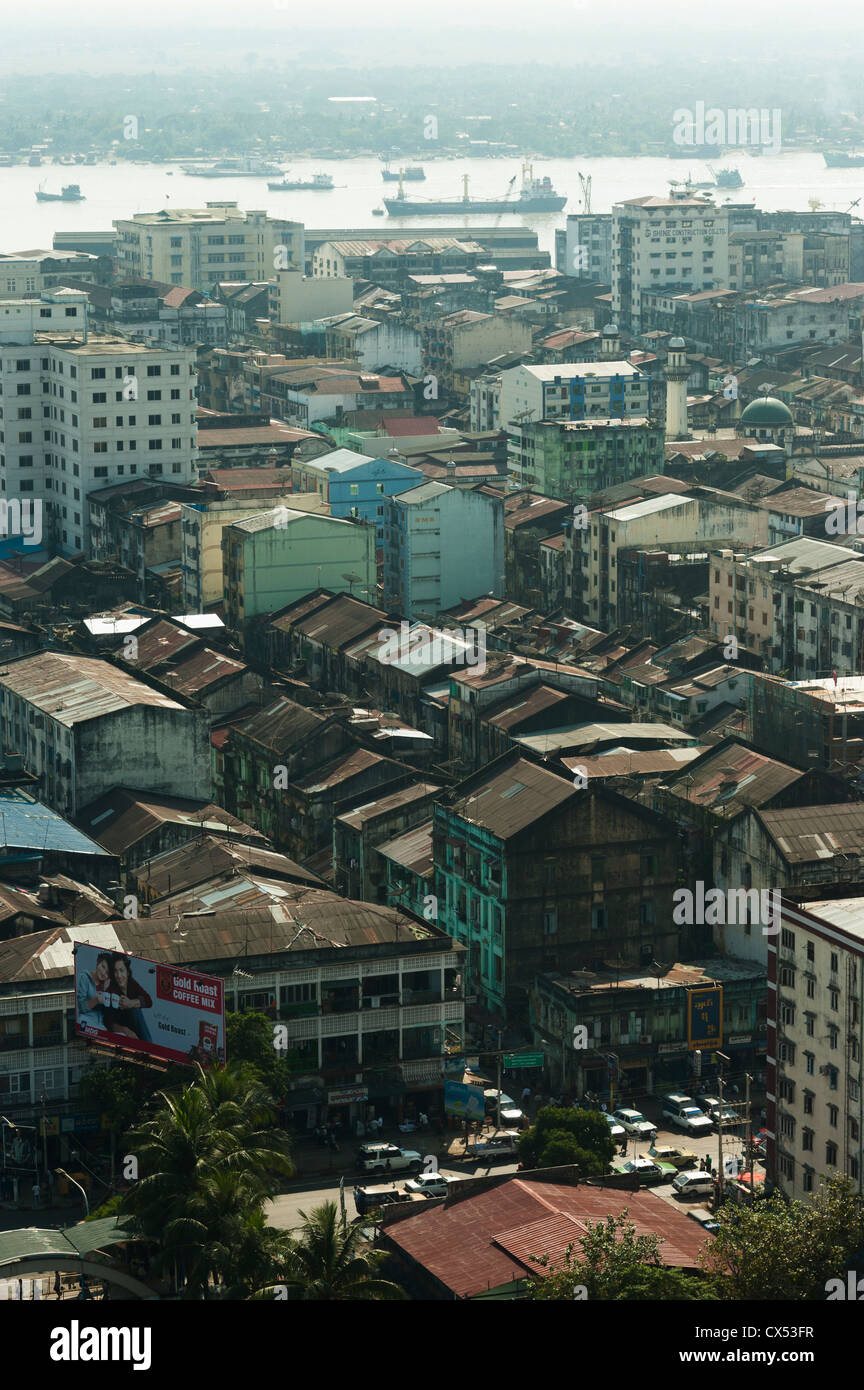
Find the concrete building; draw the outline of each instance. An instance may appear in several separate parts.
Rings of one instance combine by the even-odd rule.
[[[281,1054],[290,1065],[291,1083],[283,1107],[301,1133],[338,1114],[345,1133],[353,1133],[356,1122],[384,1112],[393,1124],[420,1107],[431,1113],[441,1104],[445,1044],[463,1050],[464,1034],[463,952],[433,924],[407,919],[401,909],[366,903],[350,903],[321,889],[281,879],[257,911],[231,906],[196,921],[166,950],[165,940],[178,910],[145,919],[42,931],[0,945],[0,1088],[7,1117],[31,1127],[47,1108],[49,1124],[58,1116],[57,1137],[49,1130],[45,1141],[49,1164],[70,1161],[81,1104],[75,1100],[88,1057],[86,1045],[74,1039],[74,948],[79,942],[199,970],[226,980],[226,1009],[263,1012],[283,1029]],[[253,940],[258,944],[242,976],[235,970],[237,958]],[[222,900],[232,880],[218,877],[211,887]],[[298,932],[296,912],[302,911],[303,923]],[[26,1181],[33,1182],[32,1163]]]
[[[582,363],[559,363],[541,366],[524,364],[508,369],[501,374],[499,417],[501,427],[508,430],[525,422],[556,419],[575,420],[621,418],[632,416],[648,417],[650,413],[650,379],[626,360]]]
[[[681,194],[668,197],[639,197],[613,206],[612,261],[612,309],[617,322],[635,334],[642,330],[642,291],[675,287],[685,292],[724,287],[728,284],[728,255],[729,215],[726,209],[716,207],[710,200]]]
[[[303,224],[270,217],[265,211],[241,211],[236,202],[213,201],[203,209],[165,208],[153,213],[138,213],[127,219],[116,219],[118,276],[123,279],[141,278],[206,290],[227,278],[251,282],[270,280],[278,267],[292,267],[302,272],[304,261],[304,231]]]
[[[505,353],[530,352],[532,341],[531,326],[514,318],[468,310],[461,310],[424,323],[422,328],[423,348],[423,371],[437,378],[440,393],[453,391],[461,369],[480,367]]]
[[[62,553],[73,554],[87,547],[87,499],[90,492],[126,478],[162,478],[189,484],[197,475],[195,354],[190,348],[160,348],[88,332],[86,294],[65,288],[38,299],[15,300],[0,305],[0,385],[5,402],[5,438],[0,446],[0,474],[6,499],[32,496],[45,502],[43,540]]]
[[[475,241],[465,238],[436,235],[382,240],[355,239],[323,242],[314,248],[311,264],[312,275],[317,278],[347,277],[365,280],[377,285],[398,286],[411,272],[449,274],[469,271],[487,257],[484,248]]]
[[[780,932],[768,938],[768,971],[767,1082],[768,1174],[788,1197],[807,1200],[827,1177],[845,1176],[857,1194],[864,1195],[863,1108],[861,1087],[862,1029],[861,985],[864,974],[864,899],[858,896],[801,902],[783,897]]]
[[[385,535],[384,603],[411,619],[433,616],[460,601],[466,594],[487,593],[504,597],[504,497],[484,487],[458,488],[435,482],[427,482],[394,496],[387,505]]]
[[[733,635],[741,646],[759,654],[770,672],[788,671],[802,676],[836,668],[841,675],[856,674],[864,647],[864,612],[856,598],[864,584],[864,556],[848,547],[804,536],[749,553],[725,548],[713,550],[709,557],[709,621],[712,634],[722,639]]]
[[[106,661],[60,652],[45,651],[9,662],[0,680],[0,712],[3,753],[23,755],[25,766],[40,779],[41,794],[51,807],[72,815],[120,782],[140,789],[210,799],[209,721],[206,710],[180,698],[172,698],[154,685],[138,678]]]
[[[317,588],[355,592],[359,598],[374,599],[376,591],[375,529],[362,523],[279,507],[225,526],[222,543],[225,620],[228,627],[238,630],[253,618],[274,611]]]
[[[90,319],[94,328],[162,345],[226,347],[229,339],[227,310],[225,304],[217,302],[198,290],[143,281],[119,284],[109,288],[90,284],[84,279],[69,276],[66,282],[69,288],[85,289],[90,305]]]
[[[417,329],[399,320],[390,318],[378,319],[365,317],[352,311],[332,316],[324,320],[326,349],[328,357],[354,358],[359,362],[364,372],[376,372],[394,364],[411,376],[420,376],[422,372],[422,338]]]
[[[508,430],[511,482],[518,487],[530,487],[549,496],[567,499],[584,496],[643,475],[662,472],[664,465],[664,432],[660,424],[642,416],[573,420],[529,420],[511,424]]]
[[[612,280],[612,213],[582,213],[567,215],[565,228],[556,231],[556,268],[564,274],[572,277],[599,282],[604,285],[610,285]]]
[[[273,323],[280,326],[307,324],[330,315],[352,311],[354,293],[354,281],[346,277],[332,277],[326,280],[305,276],[301,268],[277,269],[272,272],[269,299],[269,315]]]
[[[63,287],[68,277],[73,276],[99,284],[109,284],[111,279],[111,257],[107,255],[94,255],[78,251],[30,250],[0,255],[0,294],[4,299],[40,297],[48,291]]]
[[[327,504],[316,494],[291,492],[287,470],[277,470],[285,475],[275,496],[272,488],[256,490],[254,477],[238,496],[233,490],[226,495],[181,504],[181,548],[183,605],[188,612],[199,612],[223,599],[222,539],[225,527],[275,505],[289,507],[294,511],[327,513]],[[250,470],[253,474],[270,470]]]

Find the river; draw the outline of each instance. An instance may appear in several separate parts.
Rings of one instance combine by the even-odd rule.
[[[276,192],[268,190],[266,178],[203,179],[182,174],[179,166],[118,164],[17,166],[0,169],[0,251],[51,248],[54,232],[110,230],[113,219],[169,207],[202,208],[207,201],[236,200],[242,209],[261,209],[302,222],[309,228],[373,228],[381,234],[400,235],[404,226],[525,224],[537,232],[541,247],[554,253],[554,229],[564,225],[566,214],[583,210],[579,173],[592,177],[592,210],[607,211],[621,199],[666,193],[670,179],[706,180],[710,175],[704,162],[656,158],[581,158],[534,161],[535,175],[549,175],[556,190],[569,199],[562,213],[482,215],[474,213],[458,218],[372,218],[372,209],[399,186],[382,181],[380,160],[368,157],[336,161],[294,160],[290,165],[292,176],[308,177],[316,171],[331,173],[336,186],[332,191]],[[745,186],[736,192],[714,190],[718,202],[752,202],[765,211],[785,209],[807,210],[813,198],[827,209],[845,210],[858,198],[864,199],[864,169],[827,169],[821,155],[793,152],[753,157],[745,153],[718,157],[714,167],[738,167]],[[424,162],[426,181],[406,184],[408,196],[460,198],[463,173],[469,174],[471,196],[502,197],[513,174],[520,175],[518,159],[424,159],[421,154],[407,162]],[[87,201],[79,203],[38,203],[34,195],[39,186],[53,193],[70,181],[79,183]]]

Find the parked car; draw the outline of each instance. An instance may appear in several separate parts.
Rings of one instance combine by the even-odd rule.
[[[659,1146],[655,1144],[648,1149],[648,1156],[657,1161],[672,1165],[676,1171],[691,1170],[698,1167],[700,1160],[697,1154],[670,1146]]]
[[[612,1137],[616,1142],[620,1142],[624,1137],[626,1132],[622,1124],[617,1121],[613,1115],[607,1112],[601,1112],[608,1123],[610,1128],[610,1133]]]
[[[662,1114],[674,1124],[690,1133],[706,1133],[712,1129],[712,1121],[689,1096],[673,1093],[662,1097]]]
[[[502,1091],[501,1096],[501,1122],[503,1126],[521,1128],[525,1126],[526,1118],[523,1112],[512,1098]],[[498,1114],[498,1089],[492,1088],[484,1091],[486,1113],[489,1118],[496,1119]]]
[[[615,1110],[612,1115],[616,1121],[622,1125],[627,1134],[639,1138],[653,1140],[656,1135],[656,1126],[649,1122],[639,1111],[624,1108]]]
[[[737,1127],[744,1123],[742,1108],[738,1108],[724,1101],[722,1108],[722,1120],[724,1128]],[[715,1124],[719,1122],[721,1105],[719,1098],[711,1096],[701,1097],[701,1102],[705,1110]]]
[[[420,1153],[389,1143],[375,1143],[361,1146],[357,1153],[358,1167],[365,1171],[378,1172],[407,1170],[413,1173],[419,1173],[422,1167],[422,1157]]]
[[[404,1187],[407,1192],[420,1193],[429,1196],[442,1196],[446,1195],[449,1185],[460,1181],[460,1177],[443,1174],[439,1172],[419,1174],[415,1177],[405,1182]]]
[[[692,1170],[679,1173],[673,1180],[672,1184],[674,1195],[680,1199],[695,1196],[713,1196],[716,1188],[715,1180],[710,1174],[700,1170]]]
[[[667,1182],[674,1179],[677,1171],[670,1165],[647,1158],[636,1158],[629,1160],[617,1162],[612,1165],[613,1172],[620,1173],[638,1173],[641,1182],[648,1184]]]

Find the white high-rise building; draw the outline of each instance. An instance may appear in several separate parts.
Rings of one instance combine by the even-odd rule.
[[[612,267],[612,306],[618,322],[635,334],[650,326],[641,323],[641,294],[643,289],[678,288],[685,292],[727,287],[729,278],[728,257],[729,225],[728,209],[716,207],[709,199],[674,193],[668,197],[641,197],[613,206]]]
[[[87,498],[91,491],[134,478],[164,478],[187,484],[197,479],[197,374],[194,348],[160,347],[88,332],[86,293],[65,288],[35,299],[0,301],[0,495],[8,504],[30,500],[40,504],[42,544],[60,553],[71,554],[88,550]]]

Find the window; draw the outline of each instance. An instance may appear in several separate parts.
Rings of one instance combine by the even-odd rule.
[[[814,1147],[814,1130],[805,1127],[802,1131],[802,1147],[805,1151],[812,1152]]]
[[[837,1106],[833,1104],[829,1104],[828,1107],[829,1123],[832,1128],[837,1128],[838,1124],[839,1110]]]
[[[106,378],[106,370],[104,367],[90,368],[90,380],[102,380]]]
[[[838,969],[838,954],[835,952],[831,952],[830,959],[830,967],[831,973],[837,973]]]
[[[162,441],[155,439],[150,439],[148,442],[148,447],[151,451],[160,450],[162,449]]]
[[[543,931],[544,935],[553,935],[557,934],[557,910],[545,911],[543,915]]]
[[[591,878],[592,882],[603,882],[605,879],[605,857],[601,856],[597,856],[591,858]]]
[[[103,391],[92,393],[92,401],[94,404],[99,403],[105,403],[107,400],[107,393]]]
[[[805,1114],[814,1114],[814,1093],[809,1091],[805,1090],[803,1094],[803,1108]]]
[[[156,377],[161,376],[161,365],[147,365],[147,377]]]
[[[592,908],[592,931],[605,931],[607,924],[607,915],[605,907],[594,905]]]
[[[830,1166],[836,1166],[837,1162],[837,1144],[832,1141],[826,1142],[825,1155],[825,1162]]]
[[[147,391],[147,397],[148,401],[161,400],[161,390],[156,389],[152,389]]]

